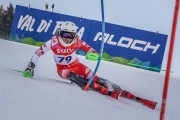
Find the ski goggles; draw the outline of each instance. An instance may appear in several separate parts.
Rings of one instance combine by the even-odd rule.
[[[67,38],[74,39],[75,37],[75,33],[63,32],[61,32],[61,37],[63,38]]]

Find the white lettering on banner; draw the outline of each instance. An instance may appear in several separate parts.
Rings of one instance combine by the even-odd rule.
[[[94,41],[101,40],[102,42],[102,33],[100,32],[98,32],[95,37],[94,40]],[[110,35],[111,34],[106,34],[105,32],[104,37],[104,43],[106,43]]]
[[[29,31],[31,32],[34,31],[33,26],[35,22],[35,18],[34,18],[31,16],[27,15],[25,16],[21,15],[19,20],[18,23],[17,28],[22,30],[26,29],[24,30]],[[50,26],[51,26],[52,20],[50,19],[48,23],[46,20],[41,20],[41,22],[38,28],[37,27],[37,32],[41,33],[42,31],[47,32]],[[58,26],[57,24],[56,27]]]
[[[114,36],[115,35],[110,35],[110,36],[107,42],[108,44],[115,45],[118,43],[113,41],[112,40]]]
[[[147,49],[151,48],[149,49],[153,49],[152,55],[153,54],[155,54],[160,46],[160,44],[158,44],[155,46],[149,45],[152,43],[148,42],[143,50],[143,51],[147,51]]]
[[[85,28],[83,27],[76,33],[78,34],[76,34],[79,39],[81,39],[85,30]]]
[[[48,24],[46,20],[41,20],[41,22],[37,30],[38,33],[39,31],[39,33],[43,31],[44,29],[44,33],[45,31],[46,33],[49,28],[52,22],[52,20],[49,20]]]
[[[30,16],[28,15],[26,15],[23,19],[23,16],[21,15],[19,20],[18,23],[17,28],[20,28],[25,20]]]
[[[52,34],[54,34],[52,35],[56,34],[58,28],[59,30],[62,23],[64,22],[62,21],[58,21],[57,20],[56,25]]]
[[[117,45],[117,46],[126,47],[124,48],[129,48],[131,44],[133,41],[133,39],[132,38],[122,37],[121,37]],[[127,41],[127,43],[123,43],[123,41]]]
[[[26,15],[24,18],[21,14],[18,24],[18,26],[16,26],[22,30],[23,30],[25,29],[23,28],[27,28],[25,30],[27,31],[34,31],[34,29],[32,28],[34,24],[35,20],[32,16]]]
[[[147,42],[139,40],[134,40],[134,41],[131,46],[131,48],[137,50],[142,51],[143,49],[143,47],[135,46],[138,44],[146,45]]]
[[[150,44],[152,43],[150,42],[148,42],[140,40],[135,39],[135,40],[131,38],[125,37],[121,37],[118,42],[113,41],[114,35],[112,35],[105,33],[104,36],[104,43],[110,44],[111,45],[115,45],[126,48],[130,48],[135,50],[142,51],[146,52],[148,49],[152,49],[152,51],[153,49],[152,54],[155,54],[158,50],[160,46],[160,44],[156,44],[155,46]],[[102,33],[100,32],[98,32],[95,37],[93,41],[101,40],[102,42]]]

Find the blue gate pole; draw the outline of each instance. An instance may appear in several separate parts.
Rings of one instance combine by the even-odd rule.
[[[87,90],[89,87],[94,78],[94,76],[95,76],[100,64],[101,60],[104,47],[104,40],[105,26],[104,10],[104,2],[105,1],[101,0],[101,6],[102,20],[102,39],[100,51],[99,55],[100,53],[99,58],[97,64],[93,73],[91,77],[88,82],[84,88],[84,90]]]

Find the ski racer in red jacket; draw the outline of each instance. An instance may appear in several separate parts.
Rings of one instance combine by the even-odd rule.
[[[66,79],[68,79],[82,88],[86,85],[88,81],[91,77],[93,73],[93,71],[85,65],[80,62],[76,55],[76,50],[80,49],[84,50],[86,53],[91,52],[98,54],[98,52],[87,44],[87,43],[77,37],[76,32],[77,34],[77,27],[73,22],[67,21],[62,24],[60,29],[55,36],[54,36],[38,49],[37,50],[32,57],[28,65],[28,66],[22,74],[26,77],[32,77],[34,74],[34,69],[37,62],[40,57],[51,49],[53,52],[54,60],[56,64],[57,68],[57,72],[61,78]],[[101,93],[101,94],[108,95],[116,99],[120,96],[122,96],[130,99],[134,99],[135,97],[134,95],[127,91],[123,90],[117,85],[111,82],[96,75],[93,80],[93,81],[90,86],[90,88],[95,90]]]

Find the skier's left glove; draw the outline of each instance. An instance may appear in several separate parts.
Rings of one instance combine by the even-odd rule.
[[[23,73],[24,78],[25,77],[29,77],[30,78],[34,76],[34,72],[35,64],[32,62],[31,61],[28,65],[28,66]]]
[[[86,54],[86,58],[89,60],[96,61],[99,59],[99,55],[97,51],[93,50],[91,51]]]

